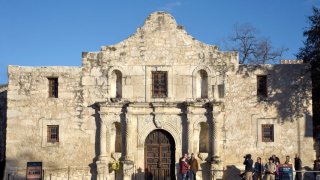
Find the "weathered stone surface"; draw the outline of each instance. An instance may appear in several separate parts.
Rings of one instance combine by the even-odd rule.
[[[180,155],[187,152],[196,154],[203,170],[198,176],[203,179],[224,177],[229,180],[236,171],[242,168],[243,155],[250,153],[255,157],[261,156],[264,162],[274,153],[283,161],[286,155],[301,154],[303,165],[311,167],[315,156],[313,148],[312,127],[311,90],[310,77],[306,64],[257,65],[239,65],[237,52],[220,52],[217,46],[207,45],[196,40],[177,24],[172,16],[163,12],[156,12],[149,16],[142,27],[138,28],[136,33],[120,43],[110,46],[103,46],[99,52],[87,52],[82,54],[82,67],[31,67],[9,66],[8,104],[6,145],[7,151],[6,174],[24,177],[26,163],[32,161],[43,161],[46,178],[57,179],[91,179],[110,179],[115,175],[119,178],[129,178],[135,174],[138,179],[143,179],[145,170],[144,147],[146,138],[153,130],[162,129],[170,133],[175,143],[175,162],[178,163]],[[167,98],[153,98],[152,75],[154,71],[167,71]],[[268,98],[264,101],[257,101],[257,75],[267,75]],[[48,98],[48,77],[59,77],[59,98]],[[274,142],[262,142],[261,128],[262,124],[274,124]],[[47,125],[59,125],[59,142],[54,144],[47,142]],[[120,160],[126,165],[115,174],[109,171],[109,163]],[[121,152],[115,147],[121,139]],[[210,170],[224,170],[211,173]]]

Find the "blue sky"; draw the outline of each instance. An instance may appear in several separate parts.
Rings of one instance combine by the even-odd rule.
[[[312,14],[312,6],[320,7],[320,0],[111,0],[32,0],[0,0],[0,84],[7,83],[7,65],[36,66],[81,66],[81,51],[98,51],[102,45],[111,45],[123,40],[136,31],[136,28],[142,26],[145,19],[149,14],[155,11],[167,11],[171,13],[179,24],[184,26],[188,33],[197,39],[206,43],[221,46],[223,40],[230,35],[235,24],[241,24],[250,23],[259,30],[261,36],[269,38],[275,47],[285,46],[290,49],[283,56],[287,59],[294,59],[299,47],[303,46],[303,31],[308,25],[307,17]]]

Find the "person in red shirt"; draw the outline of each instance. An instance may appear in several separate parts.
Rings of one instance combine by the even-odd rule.
[[[187,162],[187,155],[184,155],[181,159],[179,163],[180,169],[180,173],[182,176],[182,180],[186,180],[187,179],[187,175],[189,170],[189,164]]]

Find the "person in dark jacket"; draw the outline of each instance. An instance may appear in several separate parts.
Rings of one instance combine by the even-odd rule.
[[[302,180],[302,171],[301,173],[302,167],[302,162],[299,156],[299,154],[296,154],[296,156],[294,160],[294,165],[295,171],[299,171],[301,172],[296,172],[296,180]]]
[[[246,180],[252,180],[252,178],[253,172],[252,174],[253,168],[253,160],[251,158],[251,154],[248,154],[244,157],[245,159],[243,164],[245,165],[245,174]]]
[[[264,167],[261,162],[261,158],[259,157],[258,156],[257,160],[254,165],[255,176],[256,178],[254,179],[261,180],[262,180],[262,174],[264,170]]]

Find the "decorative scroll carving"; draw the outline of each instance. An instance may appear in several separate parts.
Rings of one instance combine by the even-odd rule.
[[[172,118],[168,118],[167,120],[160,120],[161,122],[161,128],[169,132],[173,137],[175,141],[177,147],[181,147],[181,141],[182,143],[181,136],[181,127],[178,127],[176,123],[176,119]],[[157,128],[154,123],[153,121],[149,121],[149,123],[144,124],[143,128],[143,130],[141,126],[141,131],[139,131],[138,136],[138,145],[143,146],[145,139],[149,133]]]
[[[131,177],[131,176],[134,172],[134,165],[133,161],[124,161],[123,164],[123,172],[124,176],[128,176]]]

